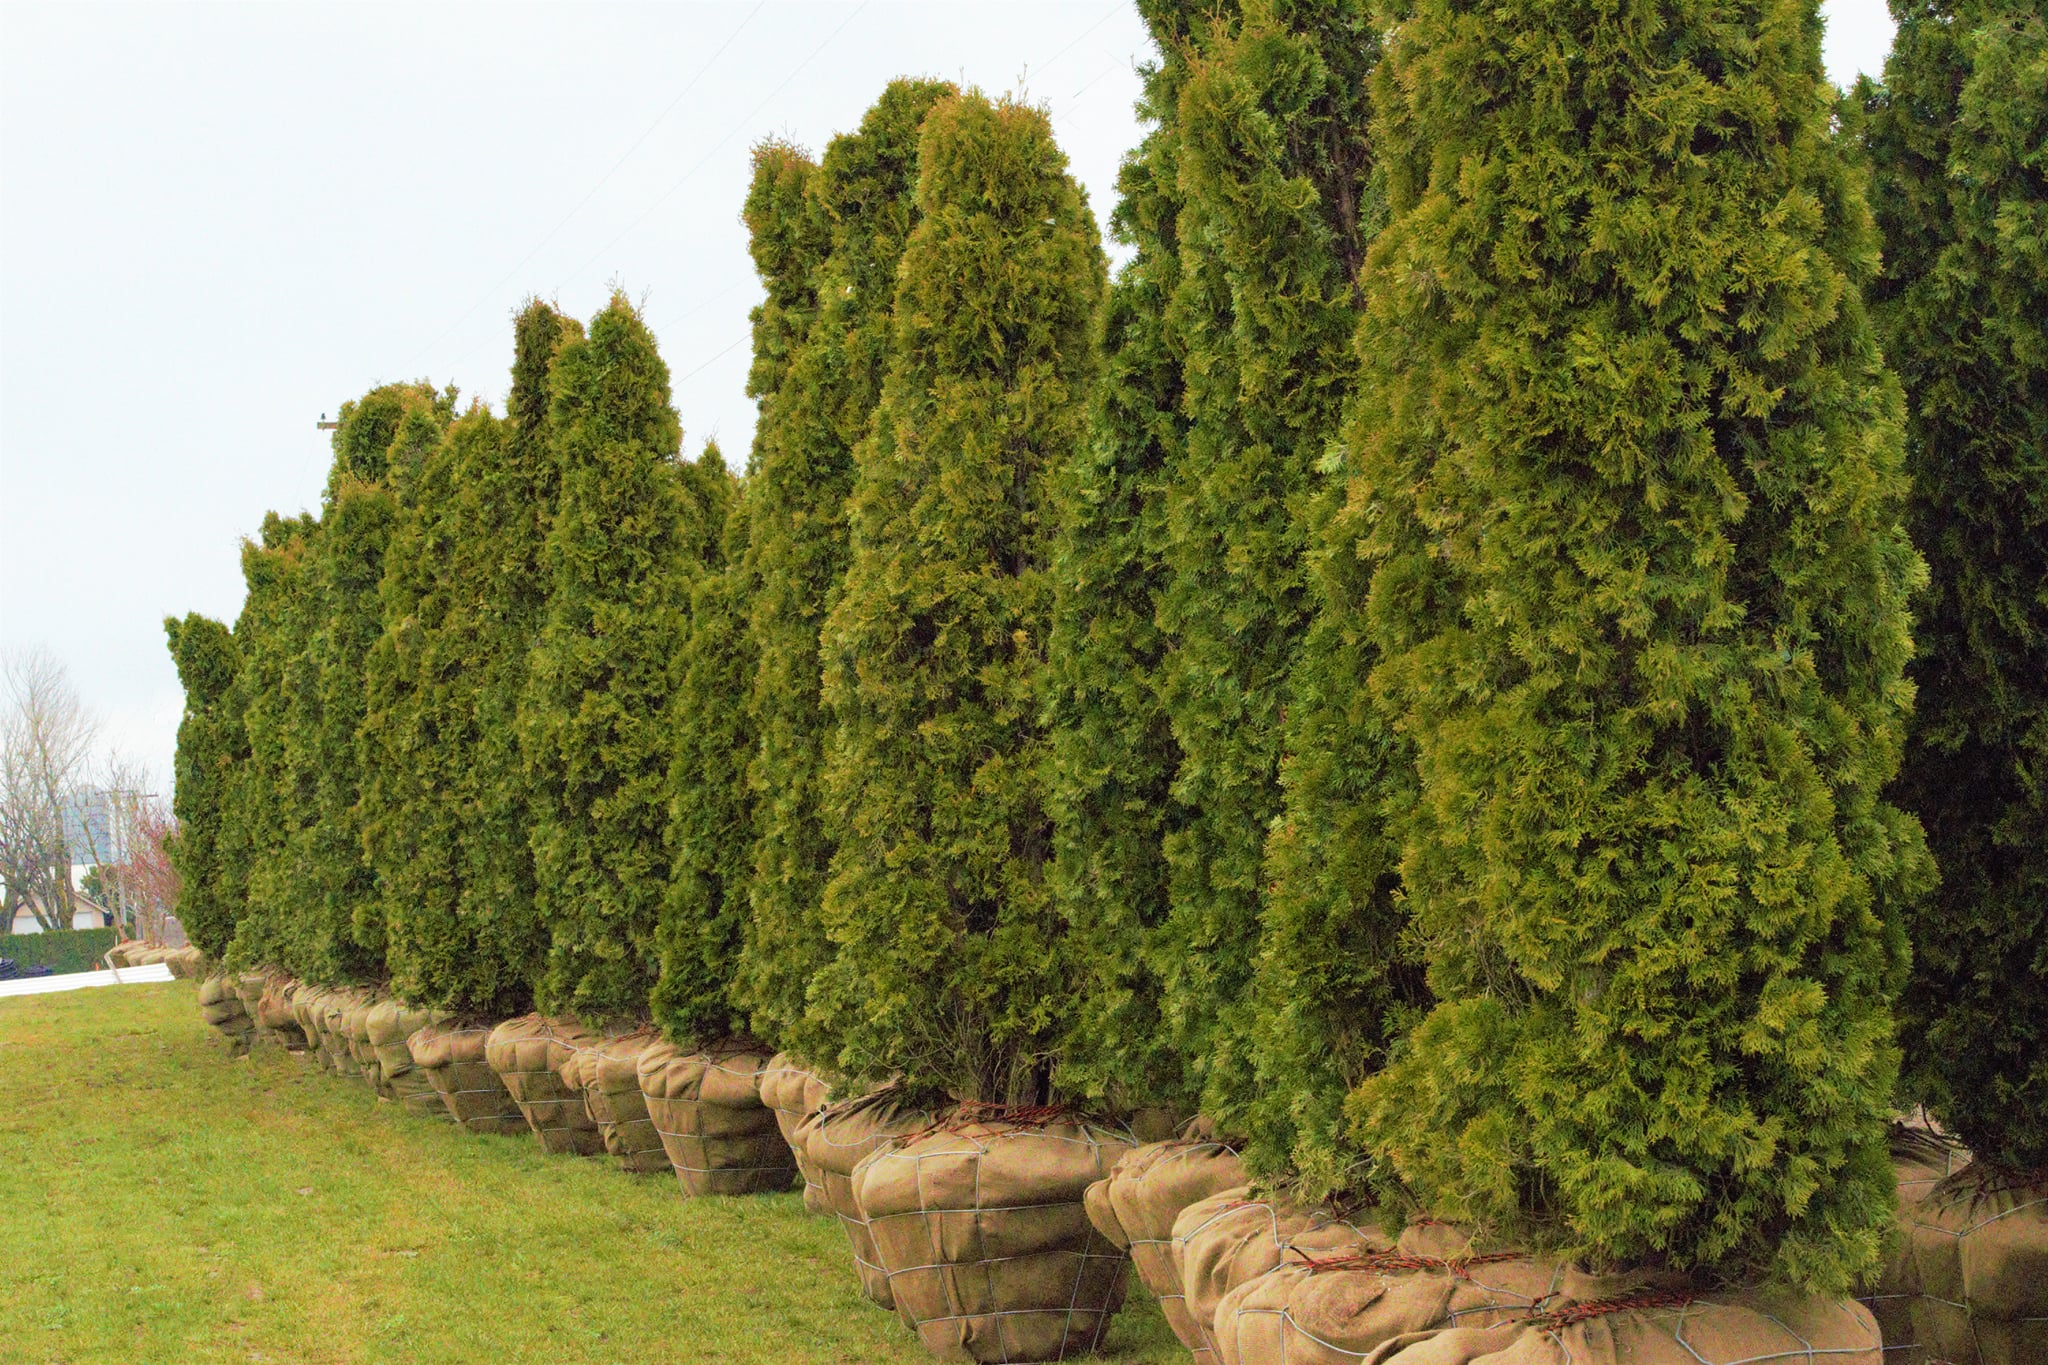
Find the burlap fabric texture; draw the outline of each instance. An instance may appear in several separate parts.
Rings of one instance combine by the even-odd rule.
[[[316,1007],[316,1023],[320,1031],[321,1052],[330,1069],[339,1076],[362,1079],[362,1067],[350,1045],[343,1019],[346,1011],[354,1002],[352,993],[338,989],[328,988],[318,993]]]
[[[216,972],[203,979],[198,986],[197,1000],[203,1020],[229,1041],[237,1055],[248,1050],[254,1027],[230,979],[224,973]]]
[[[1128,1134],[1050,1112],[966,1107],[922,1134],[877,1149],[853,1173],[855,1199],[863,1211],[897,1309],[913,1325],[926,1349],[939,1359],[990,1362],[1057,1361],[1085,1355],[1097,1347],[1122,1302],[1129,1261],[1122,1250],[1091,1226],[1082,1197],[1133,1145]]]
[[[236,973],[231,976],[231,986],[241,1003],[245,1014],[249,1017],[258,1037],[267,1039],[271,1034],[262,1025],[259,1015],[260,1000],[270,980],[270,973],[257,971]],[[157,950],[155,961],[161,962],[167,950]]]
[[[833,1213],[819,1170],[799,1132],[805,1120],[823,1108],[829,1099],[829,1082],[786,1052],[771,1056],[760,1076],[760,1092],[763,1103],[772,1111],[783,1140],[790,1147],[804,1183],[803,1200],[806,1212],[828,1216]]]
[[[1392,1339],[1368,1356],[1288,1354],[1288,1365],[1369,1359],[1376,1365],[1772,1365],[1879,1365],[1886,1358],[1875,1323],[1866,1308],[1854,1301],[1752,1292],[1685,1294],[1634,1291],[1607,1298],[1557,1302],[1519,1320],[1488,1327],[1474,1326],[1426,1330]]]
[[[1423,1222],[1406,1229],[1391,1249],[1379,1229],[1361,1230],[1351,1223],[1328,1223],[1319,1231],[1294,1234],[1275,1267],[1236,1283],[1215,1306],[1213,1327],[1219,1358],[1226,1365],[1280,1359],[1314,1365],[1356,1361],[1397,1338],[1453,1327],[1486,1327],[1523,1320],[1550,1307],[1616,1297],[1644,1287],[1637,1281],[1596,1280],[1555,1259],[1477,1249],[1463,1231],[1442,1223]]]
[[[1900,1237],[1869,1302],[1883,1326],[1887,1365],[2033,1365],[2048,1361],[2048,1171],[2021,1176],[1972,1162],[1921,1188],[1920,1198],[1909,1201],[1908,1192],[1927,1175],[1936,1155],[1923,1151],[1901,1169]],[[1902,1146],[1894,1136],[1895,1167]]]
[[[627,1173],[652,1173],[668,1170],[670,1162],[639,1087],[638,1066],[644,1050],[660,1041],[658,1035],[649,1029],[576,1047],[558,1071],[565,1085],[582,1093],[587,1113],[598,1127],[604,1148]]]
[[[789,1190],[797,1174],[794,1157],[761,1093],[761,1076],[772,1054],[766,1048],[746,1043],[733,1043],[689,1052],[666,1042],[658,1042],[640,1053],[638,1078],[647,1109],[684,1191],[691,1196],[738,1195]]]
[[[338,1032],[362,1079],[382,1099],[395,1100],[396,1096],[382,1069],[381,1062],[370,1037],[367,1024],[368,1015],[378,1002],[370,992],[354,989],[344,989],[336,993],[340,1000],[336,1023]]]
[[[900,1091],[893,1086],[833,1103],[803,1119],[796,1135],[820,1180],[827,1205],[848,1237],[862,1294],[881,1308],[895,1309],[886,1272],[878,1259],[867,1219],[855,1197],[853,1174],[862,1161],[882,1146],[929,1128],[937,1116],[927,1108],[905,1104]]]
[[[491,1026],[463,1026],[437,1021],[415,1031],[406,1041],[415,1065],[427,1077],[450,1117],[469,1132],[520,1136],[531,1131],[524,1114],[486,1058]]]
[[[204,953],[198,947],[189,946],[168,950],[162,961],[171,968],[174,979],[195,979],[204,974],[206,961]]]
[[[325,993],[322,988],[303,982],[297,982],[289,997],[290,1008],[307,1041],[306,1051],[301,1055],[323,1071],[332,1071],[332,1064],[325,1047],[321,1022],[325,1012],[319,998]]]
[[[1289,1258],[1392,1250],[1395,1243],[1370,1221],[1352,1222],[1327,1209],[1308,1208],[1281,1197],[1255,1197],[1249,1187],[1226,1189],[1190,1205],[1176,1218],[1166,1250],[1168,1263],[1179,1272],[1184,1311],[1212,1358],[1221,1359],[1216,1334],[1217,1311],[1224,1298],[1236,1288],[1273,1270]]]
[[[1174,1221],[1186,1207],[1222,1190],[1242,1187],[1246,1173],[1234,1149],[1221,1142],[1195,1137],[1147,1143],[1124,1154],[1106,1178],[1088,1187],[1083,1203],[1091,1223],[1105,1237],[1128,1252],[1140,1281],[1157,1298],[1170,1327],[1201,1365],[1213,1365],[1207,1337],[1187,1312],[1179,1267],[1170,1254]]]
[[[265,1031],[289,1051],[303,1054],[309,1045],[295,1003],[295,996],[300,988],[297,982],[281,974],[271,974],[258,1000],[256,1018],[259,1029]]]
[[[486,1059],[513,1097],[544,1149],[552,1153],[594,1156],[604,1153],[603,1135],[585,1107],[583,1092],[564,1085],[559,1070],[576,1049],[599,1041],[576,1023],[530,1014],[502,1022],[493,1029],[487,1042]]]
[[[370,1006],[362,1019],[384,1090],[409,1113],[430,1119],[446,1119],[450,1116],[430,1076],[418,1067],[408,1045],[409,1036],[435,1021],[431,1011],[406,1006],[395,1000],[385,999]]]

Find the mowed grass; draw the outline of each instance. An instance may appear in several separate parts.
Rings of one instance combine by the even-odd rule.
[[[805,1215],[797,1195],[685,1200],[672,1176],[625,1176],[605,1160],[545,1156],[530,1139],[477,1137],[378,1102],[363,1082],[326,1075],[271,1046],[237,1061],[199,1018],[190,981],[0,1000],[0,1360],[36,1362],[569,1362],[916,1362],[930,1359],[909,1332],[857,1294],[847,1242],[832,1221]],[[1132,1281],[1132,1300],[1114,1326],[1106,1354],[1122,1362],[1186,1362],[1158,1311]]]

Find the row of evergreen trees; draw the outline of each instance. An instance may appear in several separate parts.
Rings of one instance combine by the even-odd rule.
[[[418,384],[381,387],[345,408],[320,515],[270,519],[243,554],[249,597],[232,631],[195,615],[168,627],[189,701],[177,760],[184,923],[208,952],[478,1015],[542,1008],[608,1024],[651,1017],[684,1043],[748,1031],[848,1075],[969,1099],[1202,1109],[1306,1197],[1379,1197],[1608,1261],[1652,1261],[1839,1291],[1874,1264],[1891,1215],[1884,1121],[1900,1098],[1925,1099],[1993,1163],[2048,1165],[2048,1020],[2038,948],[2048,887],[2048,344],[2048,45],[2041,16],[2010,0],[1897,0],[1901,36],[1885,82],[1840,105],[1822,77],[1813,0],[1576,6],[1506,0],[1479,22],[1456,2],[1143,1],[1158,47],[1111,229],[1130,257],[1109,281],[1096,227],[1039,110],[903,80],[816,160],[779,141],[759,147],[744,215],[767,298],[754,313],[755,444],[737,480],[712,449],[687,462],[654,340],[622,297],[582,328],[538,302],[521,313],[503,418]]]

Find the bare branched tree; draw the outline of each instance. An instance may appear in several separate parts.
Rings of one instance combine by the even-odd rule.
[[[71,830],[67,829],[67,815],[80,810],[90,774],[90,755],[99,730],[96,722],[81,702],[61,661],[39,647],[0,660],[0,836],[0,915],[10,931],[18,909],[25,901],[44,930],[69,929],[73,922]]]

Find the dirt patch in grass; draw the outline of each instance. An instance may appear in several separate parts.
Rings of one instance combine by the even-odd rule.
[[[271,1047],[234,1061],[199,1019],[189,981],[0,1000],[0,1264],[0,1360],[15,1362],[397,1362],[458,1365],[479,1361],[881,1364],[929,1359],[895,1319],[860,1298],[846,1241],[832,1220],[805,1215],[797,1194],[684,1200],[672,1176],[625,1176],[607,1162],[544,1155],[529,1139],[473,1136],[378,1102],[365,1085],[313,1071]],[[1108,1358],[1133,1364],[1186,1361],[1153,1303],[1136,1293],[1111,1334]]]

